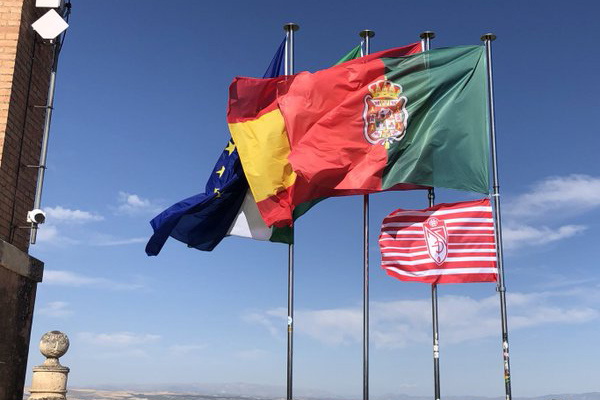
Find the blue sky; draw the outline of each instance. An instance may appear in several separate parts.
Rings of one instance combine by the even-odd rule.
[[[32,337],[30,366],[42,362],[36,343],[44,332],[58,328],[70,335],[71,349],[62,362],[72,368],[71,386],[165,382],[206,383],[247,382],[285,387],[287,246],[238,238],[226,238],[212,253],[199,252],[171,239],[157,258],[146,257],[143,246],[152,232],[148,222],[158,211],[201,190],[228,137],[225,115],[228,85],[235,75],[261,76],[283,37],[282,24],[293,20],[302,26],[296,37],[296,71],[326,68],[357,44],[360,29],[374,29],[373,51],[415,42],[423,29],[438,33],[431,47],[477,44],[482,33],[495,32],[494,64],[500,173],[505,231],[509,323],[514,394],[518,396],[600,390],[590,371],[599,370],[600,349],[594,345],[600,326],[600,273],[597,268],[597,244],[600,225],[600,172],[597,159],[599,144],[597,122],[598,53],[586,49],[598,41],[596,14],[600,11],[594,2],[559,3],[543,1],[479,2],[468,1],[390,2],[329,1],[277,2],[108,1],[74,1],[71,24],[60,63],[43,203],[49,217],[30,253],[46,262],[44,283],[39,284]],[[296,252],[295,387],[357,397],[362,394],[362,325],[361,197],[347,197],[323,201],[297,223]],[[383,193],[371,197],[371,394],[402,393],[425,395],[432,393],[430,290],[429,285],[395,281],[380,269],[376,242],[382,218],[396,208],[425,208],[426,193]],[[442,394],[503,395],[498,298],[493,283],[440,286],[440,317]],[[439,189],[437,201],[450,202],[475,198],[467,193]]]

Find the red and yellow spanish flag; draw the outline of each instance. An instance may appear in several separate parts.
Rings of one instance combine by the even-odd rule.
[[[268,226],[287,226],[293,223],[292,213],[295,206],[320,197],[359,194],[381,190],[381,185],[377,186],[375,177],[340,188],[332,192],[329,187],[309,182],[295,173],[289,160],[292,149],[283,115],[279,107],[278,99],[293,87],[294,80],[306,72],[297,75],[267,79],[236,77],[230,87],[227,119],[232,136],[236,144],[247,180],[262,216]],[[420,42],[403,47],[387,50],[346,62],[318,73],[329,75],[335,82],[339,82],[342,71],[346,71],[342,78],[350,91],[373,73],[365,75],[364,66],[373,61],[388,57],[400,57],[421,52]],[[320,108],[326,103],[328,108],[331,102],[326,93],[307,99],[305,106]],[[415,188],[415,185],[409,184],[405,188]],[[379,70],[378,77],[383,72]]]

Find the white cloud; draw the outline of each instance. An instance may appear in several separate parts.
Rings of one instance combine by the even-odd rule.
[[[184,356],[190,354],[188,353],[204,350],[207,346],[204,344],[182,344],[178,345],[173,345],[168,348],[169,352],[174,355],[180,356]]]
[[[148,241],[147,237],[122,238],[116,238],[109,235],[96,235],[95,238],[90,241],[90,244],[97,246],[117,246],[133,244],[144,243]]]
[[[64,246],[80,244],[81,241],[63,235],[58,226],[62,224],[82,224],[84,223],[103,220],[105,218],[100,215],[85,211],[68,209],[61,206],[44,208],[44,210],[47,215],[47,222],[39,226],[37,233],[37,242],[43,244],[48,244],[56,246]]]
[[[61,206],[54,207],[47,207],[43,209],[47,216],[48,221],[63,222],[82,223],[96,221],[100,221],[104,219],[103,216],[86,211],[78,210],[73,210],[65,208]]]
[[[44,244],[48,244],[56,246],[62,246],[79,244],[79,241],[68,237],[63,236],[59,230],[55,225],[49,224],[44,224],[39,226],[38,231],[37,229],[36,243]]]
[[[571,224],[559,226],[551,226],[552,222],[569,217],[574,217],[594,209],[600,207],[600,177],[578,174],[572,174],[565,176],[552,176],[535,183],[529,192],[508,199],[504,208],[505,228],[503,232],[504,242],[508,250],[522,247],[543,245],[572,237],[586,230],[587,226]]]
[[[236,357],[245,360],[256,360],[261,359],[270,354],[266,351],[262,349],[247,349],[249,350],[244,350],[240,351],[235,354]]]
[[[44,283],[52,285],[56,285],[73,286],[77,287],[81,286],[97,284],[100,280],[99,278],[95,278],[87,277],[82,275],[67,271],[55,270],[46,270],[44,274]]]
[[[248,313],[243,316],[243,320],[246,322],[259,324],[266,328],[273,337],[279,339],[283,339],[279,326],[281,325],[281,321],[285,321],[287,318],[287,311],[283,308],[275,308],[277,309],[268,310],[263,313],[261,312],[254,312]]]
[[[44,273],[43,282],[44,284],[61,286],[78,287],[93,287],[110,289],[115,290],[134,290],[144,288],[144,285],[137,283],[126,283],[113,281],[105,278],[97,277],[91,277],[69,271],[61,270],[46,270]]]
[[[496,336],[500,328],[498,296],[495,295],[479,300],[461,296],[446,296],[440,304],[440,324],[444,324],[448,341],[457,343],[477,339]],[[563,301],[552,301],[562,296],[561,292],[551,293],[542,292],[538,293],[507,293],[507,299],[509,314],[510,331],[552,324],[570,324],[585,323],[595,319],[600,315],[598,310],[585,306],[571,307],[559,304]]]
[[[579,225],[567,225],[554,229],[545,226],[537,227],[526,225],[516,225],[508,224],[503,231],[503,242],[507,249],[512,249],[529,245],[542,245],[574,236],[586,230],[587,227]]]
[[[377,348],[390,348],[405,347],[411,343],[431,341],[431,304],[429,300],[399,300],[384,302],[372,302],[370,311],[371,337]],[[456,343],[496,336],[499,330],[500,322],[498,316],[498,297],[495,295],[481,299],[476,299],[464,296],[443,296],[439,298],[440,316],[440,323],[444,328],[444,340],[450,343]],[[561,296],[561,292],[543,293],[513,293],[507,295],[511,330],[523,329],[552,324],[569,324],[584,323],[597,318],[600,314],[596,309],[582,306],[572,307],[553,304],[552,299]],[[362,337],[362,307],[350,307],[348,308],[313,310],[300,310],[295,313],[295,330],[327,345],[341,345],[360,341]],[[275,336],[283,331],[285,312],[282,316],[282,309],[272,309],[260,314],[254,312],[252,318],[244,317],[246,321],[265,325]],[[273,332],[271,327],[280,326],[279,332]]]
[[[535,286],[545,289],[551,289],[571,287],[577,286],[581,286],[585,287],[591,285],[592,285],[598,281],[597,278],[586,275],[586,277],[581,277],[570,275],[552,273],[543,271],[544,279]]]
[[[120,238],[115,236],[101,233],[87,232],[81,234],[86,237],[79,240],[64,236],[61,231],[54,225],[48,225],[44,224],[39,227],[37,237],[37,242],[43,244],[47,244],[55,246],[83,245],[109,247],[110,246],[120,246],[133,244],[146,243],[148,239],[147,237]]]
[[[327,344],[336,345],[357,341],[362,337],[362,311],[355,309],[324,309],[326,310],[302,311],[295,313],[296,327],[301,326],[300,331]]]
[[[96,360],[122,360],[129,361],[132,359],[139,359],[152,360],[154,356],[150,353],[155,353],[155,351],[149,351],[145,349],[137,348],[114,348],[114,351],[97,351],[97,349],[91,349],[88,353],[88,358]],[[134,398],[128,398],[128,400],[144,400],[146,399]]]
[[[62,301],[53,301],[55,302],[50,302],[44,306],[38,309],[38,314],[49,317],[58,318],[63,318],[70,315],[74,312],[69,309],[69,303]]]
[[[44,243],[48,243],[55,242],[59,235],[58,230],[56,226],[50,225],[43,225],[38,229],[36,238],[38,242]]]
[[[578,174],[573,174],[566,176],[557,176],[549,177],[533,185],[532,190],[513,199],[508,201],[506,205],[506,216],[512,218],[523,218],[548,217],[551,212],[552,216],[568,214],[576,214],[600,207],[600,177]]]
[[[148,359],[152,358],[150,354],[156,352],[153,348],[157,342],[161,340],[161,335],[142,333],[135,333],[125,332],[102,333],[80,332],[76,335],[76,340],[80,341],[79,346],[85,349],[85,346],[91,346],[91,350],[86,352],[90,358],[97,359],[118,359],[129,360],[132,358],[141,358]]]
[[[135,194],[124,192],[118,192],[118,205],[115,211],[119,214],[130,215],[135,215],[154,214],[161,211],[160,205],[154,203],[148,199],[143,198]]]
[[[38,242],[58,246],[63,246],[81,244],[93,246],[119,246],[132,244],[145,243],[148,239],[145,237],[138,237],[120,238],[112,235],[100,233],[83,229],[74,230],[72,226],[70,230],[71,235],[77,235],[78,239],[74,239],[64,236],[62,232],[61,224],[80,224],[93,221],[100,221],[105,219],[101,215],[85,211],[68,209],[61,206],[45,208],[50,224],[45,224],[40,226],[38,232]],[[139,196],[120,193],[122,203],[116,211],[122,214],[135,214],[146,211],[154,211],[158,209],[147,200],[139,198]]]
[[[102,333],[80,332],[77,337],[83,342],[89,344],[103,346],[129,348],[156,342],[161,339],[161,335],[149,334],[139,334],[128,332]]]

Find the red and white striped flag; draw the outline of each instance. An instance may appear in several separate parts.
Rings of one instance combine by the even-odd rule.
[[[434,283],[495,282],[497,278],[497,260],[492,211],[489,199],[472,201],[440,204],[424,210],[409,210],[399,209],[393,212],[384,219],[379,240],[382,256],[382,266],[388,274],[401,280]]]

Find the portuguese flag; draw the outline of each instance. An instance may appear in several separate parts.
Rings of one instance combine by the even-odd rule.
[[[296,205],[317,198],[432,186],[488,193],[488,129],[486,107],[486,84],[484,48],[480,45],[438,49],[420,53],[420,46],[416,44],[403,48],[378,53],[314,73],[304,72],[293,76],[264,80],[237,78],[231,86],[228,120],[248,180],[262,216],[267,225],[281,226],[292,223],[292,212]]]

